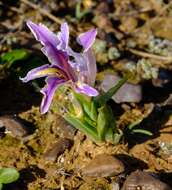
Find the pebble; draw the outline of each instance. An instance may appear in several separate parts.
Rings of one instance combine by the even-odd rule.
[[[52,130],[54,134],[59,135],[60,133],[60,136],[64,138],[73,139],[75,135],[76,131],[76,129],[72,126],[67,123],[63,118],[60,117],[62,116],[52,115],[54,114],[49,115],[51,114],[48,115],[51,116],[51,120],[53,124],[52,126]]]
[[[46,159],[48,161],[50,161],[55,162],[58,157],[59,156],[64,153],[66,149],[70,149],[72,146],[73,145],[73,141],[69,139],[65,138],[60,138],[59,140],[49,147],[47,151],[45,152],[43,156],[45,160]]]
[[[112,98],[116,103],[129,102],[140,102],[142,98],[142,90],[140,85],[137,85],[126,82],[117,92]],[[103,81],[102,82],[101,86],[102,90],[106,92],[111,88],[115,86],[121,78],[112,74],[106,74]]]
[[[127,178],[123,185],[122,190],[172,190],[168,185],[158,179],[147,173],[143,171],[138,171],[140,170],[133,172],[127,177]]]
[[[118,183],[114,182],[112,184],[112,190],[120,190],[120,187]]]
[[[0,119],[0,125],[1,129],[3,127],[5,127],[5,133],[9,133],[14,137],[18,138],[25,137],[27,134],[28,136],[28,129],[27,131],[26,126],[24,126],[20,120],[12,116],[1,116]]]
[[[98,155],[85,166],[81,171],[82,175],[86,176],[99,177],[108,177],[117,175],[123,172],[125,168],[123,163],[118,159],[110,155],[105,154],[101,154],[99,155]]]

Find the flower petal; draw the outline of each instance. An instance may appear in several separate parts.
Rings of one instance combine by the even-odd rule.
[[[62,52],[61,50],[54,49],[54,47],[50,46],[45,46],[42,48],[42,52],[47,56],[49,60],[52,64],[52,65],[56,66],[61,70],[64,72],[65,72],[69,79],[73,80],[74,82],[76,79],[76,77],[71,66],[68,61],[68,56],[66,52]]]
[[[99,93],[96,89],[84,83],[80,84],[75,84],[77,85],[76,88],[76,92],[86,94],[88,96],[93,96],[93,97],[98,95]]]
[[[27,74],[24,78],[20,78],[23,82],[27,82],[34,79],[47,76],[47,73],[43,72],[41,71],[43,71],[50,68],[50,65],[48,64],[41,66],[34,69],[33,69],[27,73]]]
[[[58,33],[58,37],[60,41],[60,44],[56,47],[61,50],[66,50],[68,46],[69,36],[69,28],[67,23],[66,22],[62,24],[61,27],[61,32]]]
[[[92,29],[88,31],[79,35],[77,39],[78,43],[83,46],[84,50],[85,53],[90,47],[91,47],[95,40],[97,34],[97,30],[96,29]]]
[[[46,81],[46,83],[47,83],[45,87],[40,91],[44,96],[42,100],[40,110],[42,114],[46,113],[48,110],[52,101],[53,97],[54,94],[59,85],[65,82],[64,80],[60,80],[56,77],[48,77]]]
[[[85,52],[81,53],[74,52],[73,50],[69,48],[68,50],[69,56],[70,54],[73,58],[74,56],[74,61],[71,61],[69,62],[71,66],[78,74],[78,80],[81,80],[79,81],[84,82],[92,86],[93,86],[95,82],[97,69],[96,64],[96,60],[94,55],[91,49],[89,49]],[[82,80],[83,79],[85,80]]]
[[[52,77],[56,76],[54,77],[61,79],[68,81],[66,80],[69,80],[66,74],[62,69],[61,71],[58,67],[51,65],[43,65],[43,66],[35,68],[36,69],[33,69],[27,73],[26,77],[22,78],[20,78],[23,82],[27,82],[34,79],[44,77],[50,76]]]
[[[29,22],[28,20],[27,25],[30,29],[34,35],[37,40],[41,42],[44,46],[49,44],[55,47],[60,43],[59,39],[58,39],[57,35],[56,35],[52,32],[45,26],[42,24],[38,24],[38,25],[30,21]]]
[[[69,61],[69,64],[70,62],[72,68],[78,72],[86,71],[87,69],[87,63],[86,65],[85,61],[83,57],[83,54],[75,52],[69,47],[68,50],[68,54],[74,58],[74,61]]]
[[[61,43],[57,35],[56,35],[52,32],[45,26],[41,24],[37,25],[30,21],[28,21],[27,24],[30,29],[34,35],[37,40],[41,42],[41,43],[44,47],[42,48],[42,52],[46,55],[51,63],[61,68],[62,70],[63,66],[61,63],[61,60],[59,58],[59,54],[63,54],[57,49],[57,46]],[[64,54],[61,57],[63,56],[64,59],[66,59],[66,56],[68,56]]]
[[[68,44],[69,35],[69,31],[67,23],[63,23],[61,26],[61,30],[59,38],[58,36],[57,36],[53,33],[45,26],[41,24],[37,25],[30,21],[28,21],[27,24],[28,26],[31,30],[37,40],[41,42],[44,46],[42,49],[42,51],[48,58],[52,65],[55,65],[65,72],[67,73],[69,79],[75,80],[76,77],[75,77],[71,67],[68,62],[68,57],[67,53],[63,51],[63,48],[67,48]],[[61,43],[61,49],[57,49],[58,45],[59,47]]]
[[[92,87],[94,85],[96,78],[97,68],[96,63],[96,59],[91,49],[87,49],[89,50],[83,53],[83,54],[86,61],[87,67],[87,74],[88,72],[87,76],[88,80],[88,85],[89,83]]]
[[[49,61],[52,65],[55,65],[61,69],[64,70],[64,63],[65,65],[68,60],[68,56],[64,53],[66,52],[63,52],[54,48],[54,47],[50,45],[47,45],[45,46],[41,49],[42,51],[47,57]]]

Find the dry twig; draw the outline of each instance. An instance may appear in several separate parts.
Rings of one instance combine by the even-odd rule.
[[[134,54],[142,57],[154,59],[166,62],[167,63],[171,63],[172,61],[172,57],[169,57],[157,55],[142,51],[134,49],[128,49],[130,52]]]
[[[124,17],[128,17],[128,16],[132,17],[133,16],[137,16],[139,14],[147,12],[152,11],[152,7],[151,9],[149,8],[144,8],[140,10],[136,10],[128,12],[121,13],[117,14],[115,13],[109,14],[110,18]]]
[[[34,9],[38,10],[42,15],[46,16],[53,21],[60,25],[61,23],[62,25],[62,21],[58,18],[53,15],[46,10],[35,4],[27,0],[21,0],[21,2],[29,6]]]

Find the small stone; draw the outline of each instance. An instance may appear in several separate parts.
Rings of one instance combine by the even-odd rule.
[[[90,161],[90,163],[81,170],[81,171],[84,176],[101,177],[108,177],[117,175],[123,172],[125,168],[124,169],[124,165],[121,161],[114,157],[110,155],[104,154],[99,154],[101,155],[97,155],[94,159]]]
[[[117,93],[113,95],[112,99],[117,103],[128,102],[140,102],[142,98],[142,92],[141,87],[140,85],[136,85],[126,82],[117,92]],[[103,81],[102,82],[101,86],[102,90],[106,92],[111,88],[115,86],[119,81],[121,78],[112,74],[106,74]]]
[[[120,187],[118,183],[114,182],[112,184],[112,190],[120,190]]]
[[[75,128],[67,123],[61,116],[54,114],[50,114],[49,112],[49,117],[48,119],[51,124],[52,122],[52,130],[55,135],[59,135],[60,133],[60,137],[69,139],[73,139],[75,135],[76,131],[76,128]]]
[[[147,173],[143,171],[134,171],[136,172],[132,172],[127,178],[123,185],[122,190],[172,190],[168,185],[158,179]]]
[[[120,53],[118,49],[115,47],[110,47],[108,50],[108,57],[110,60],[114,60],[119,58],[120,57]]]
[[[0,127],[5,127],[5,133],[9,133],[14,137],[18,138],[25,137],[27,134],[28,136],[28,131],[22,122],[18,119],[12,116],[1,116],[0,119]]]
[[[66,149],[70,149],[73,144],[73,141],[69,139],[65,138],[60,138],[59,140],[52,145],[48,149],[44,154],[43,156],[47,161],[51,161],[53,162],[57,160],[55,159],[59,158],[57,157],[64,153]]]

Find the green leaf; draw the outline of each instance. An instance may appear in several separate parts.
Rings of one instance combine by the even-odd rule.
[[[104,140],[105,138],[105,134],[108,128],[109,122],[108,118],[109,118],[108,114],[109,114],[106,106],[102,106],[102,107],[98,109],[98,113],[97,124],[97,129],[98,135],[101,140]]]
[[[113,143],[114,141],[114,132],[112,127],[109,127],[106,132],[105,135],[105,141],[108,142]],[[119,142],[119,141],[118,140],[118,142]]]
[[[143,118],[140,118],[130,124],[128,125],[128,129],[132,130],[133,128],[142,122]]]
[[[122,131],[120,130],[114,132],[112,126],[111,129],[110,127],[106,133],[106,134],[105,138],[106,142],[111,142],[109,143],[115,144],[119,143],[120,140],[123,135]]]
[[[132,132],[135,133],[139,133],[144,134],[150,136],[154,135],[149,131],[142,129],[133,129]]]
[[[16,169],[12,168],[1,168],[0,171],[0,183],[2,184],[6,184],[11,183],[15,181],[19,178],[19,173]]]
[[[113,143],[113,138],[115,133],[116,134],[118,132],[116,128],[116,122],[111,109],[109,106],[105,105],[98,109],[97,127],[97,131],[100,139],[102,140],[106,140],[112,143]]]
[[[88,10],[81,11],[81,5],[82,1],[79,1],[76,5],[75,13],[75,17],[79,20],[80,20],[87,14],[91,12]]]
[[[64,119],[72,125],[77,129],[81,130],[83,132],[93,140],[96,142],[99,141],[96,129],[85,121],[81,121],[81,120],[75,117],[73,117],[69,114],[65,114]]]
[[[143,118],[140,118],[138,119],[130,124],[129,123],[128,129],[133,133],[140,133],[151,136],[152,134],[150,131],[142,129],[137,129],[139,128],[135,129],[134,129],[136,126],[140,124],[143,120]]]
[[[15,61],[23,60],[27,58],[28,58],[29,53],[25,50],[23,49],[15,49],[17,50],[13,50],[11,51],[6,53],[1,57],[2,63],[6,63],[8,68],[10,68]]]
[[[89,115],[92,120],[97,121],[97,114],[98,116],[97,111],[97,106],[94,100],[92,100],[91,105],[91,110]]]
[[[0,183],[0,190],[2,190],[3,186],[4,185]]]
[[[92,98],[91,100],[89,96],[89,98],[86,96],[82,94],[76,93],[74,93],[74,95],[80,102],[83,108],[85,113],[90,117],[90,119],[96,122],[97,118],[97,109],[95,101],[94,102]]]
[[[127,79],[127,77],[126,79],[125,77],[121,79],[115,86],[111,88],[105,93],[97,97],[97,99],[95,99],[98,103],[100,105],[105,105],[106,102],[111,99],[113,95],[117,92],[122,85],[126,83]]]

